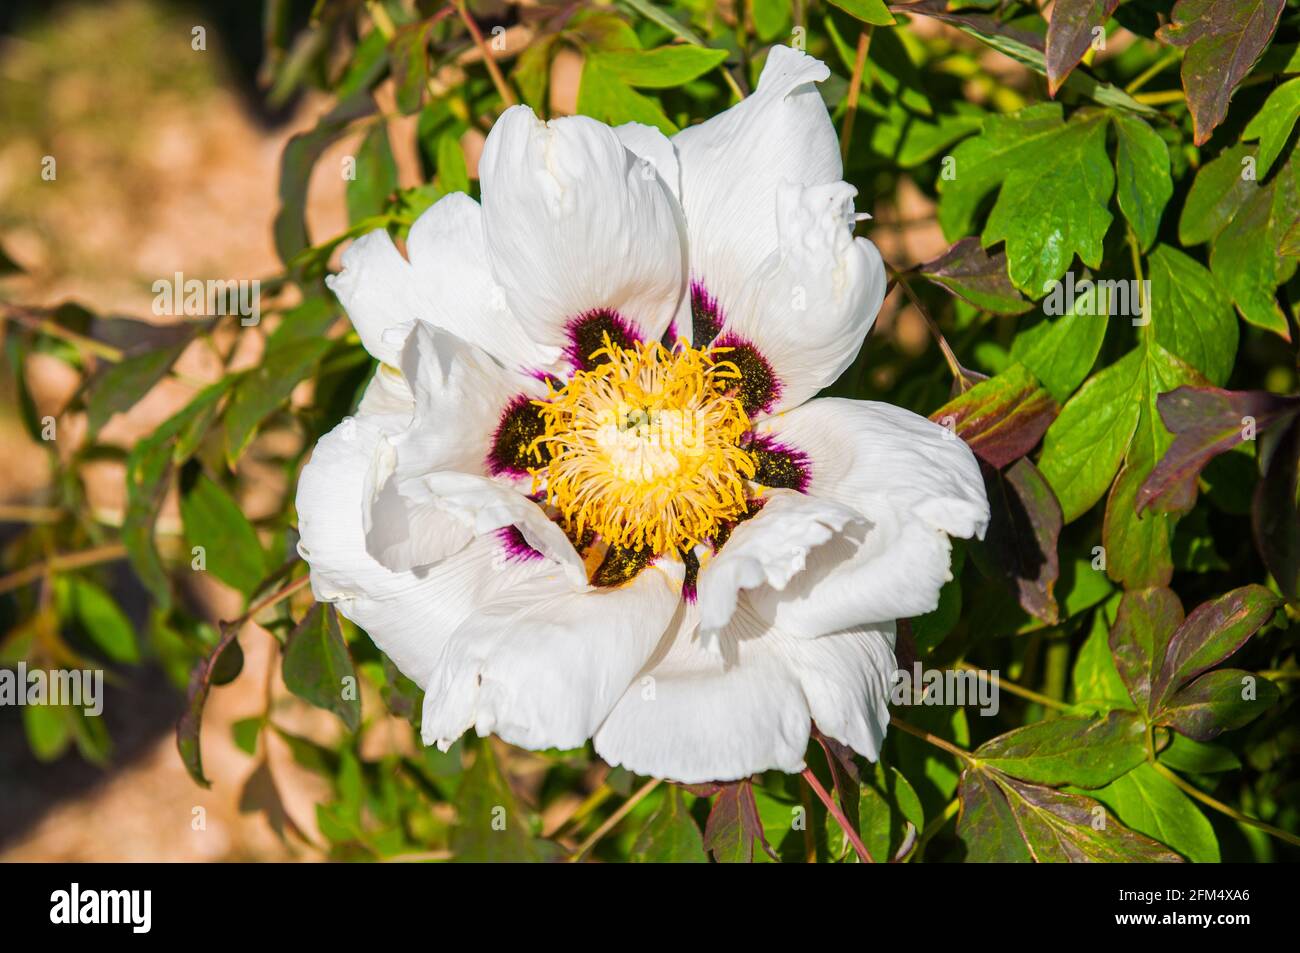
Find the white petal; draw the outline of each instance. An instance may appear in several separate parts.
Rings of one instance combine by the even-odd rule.
[[[869,240],[853,237],[855,188],[844,182],[814,186],[783,185],[777,193],[777,225],[779,248],[752,278],[738,308],[728,313],[719,344],[751,343],[772,368],[779,386],[772,403],[774,410],[798,406],[835,381],[854,360],[882,304],[888,280],[878,249]]]
[[[391,328],[427,317],[427,302],[422,297],[411,266],[397,249],[388,233],[381,229],[359,237],[342,253],[340,273],[326,277],[325,282],[341,302],[368,352],[382,362],[396,367],[400,348],[395,343],[384,341],[384,333]]]
[[[657,128],[635,122],[631,122],[612,128],[625,147],[643,161],[640,170],[642,175],[658,176],[676,199],[680,196],[680,170],[675,150],[669,139]]]
[[[357,417],[321,438],[301,476],[296,500],[300,535],[299,552],[310,564],[313,593],[319,601],[334,603],[339,611],[359,625],[411,680],[425,684],[446,638],[479,606],[503,592],[510,592],[529,579],[546,574],[569,586],[568,578],[558,564],[530,553],[521,555],[495,535],[478,537],[457,555],[421,572],[394,572],[379,563],[366,552],[362,516],[367,500],[367,483],[381,436],[404,427],[403,417]]]
[[[658,340],[676,312],[684,290],[685,257],[677,204],[659,177],[645,175],[643,165],[608,126],[586,117],[565,117],[542,124],[526,106],[508,109],[497,121],[487,139],[480,163],[485,237],[494,276],[504,289],[508,304],[534,339],[555,347],[572,348],[571,324],[594,311],[611,310],[644,340]]]
[[[395,366],[381,363],[377,367],[358,404],[358,415],[399,415],[409,420],[414,410],[414,396],[409,385]]]
[[[586,588],[587,574],[582,560],[567,537],[557,524],[548,518],[538,505],[512,488],[484,477],[446,471],[427,475],[422,479],[437,505],[477,535],[484,535],[511,526],[516,528],[530,547],[557,565],[568,580],[569,588]]]
[[[518,320],[509,311],[503,289],[496,285],[489,268],[480,205],[464,193],[452,193],[439,200],[419,217],[410,230],[406,248],[421,291],[428,301],[427,319],[491,354],[508,368],[530,370],[552,366],[560,356],[560,350],[531,340]]]
[[[676,585],[660,572],[649,568],[624,587],[576,592],[548,578],[525,583],[478,611],[458,628],[446,645],[428,682],[421,728],[425,742],[446,749],[471,726],[481,735],[495,733],[508,742],[529,749],[578,747],[592,735],[661,640],[679,602]]]
[[[792,633],[809,636],[862,624],[918,616],[937,607],[940,587],[951,578],[949,537],[983,536],[990,514],[982,478],[972,451],[949,431],[913,413],[888,404],[837,399],[818,399],[761,424],[759,430],[811,459],[808,494],[850,506],[865,516],[869,524],[864,536],[843,532],[810,553],[805,569],[780,592],[765,586],[750,593],[750,600],[759,613]]]
[[[757,514],[736,527],[717,556],[707,562],[699,572],[698,587],[701,631],[712,634],[727,624],[736,608],[739,591],[764,586],[780,591],[804,568],[809,552],[852,524],[862,524],[866,521],[857,511],[837,503],[784,489],[772,491]]]
[[[737,306],[753,274],[778,250],[777,191],[784,182],[818,186],[842,179],[842,166],[836,133],[815,84],[830,76],[825,64],[799,51],[777,45],[770,50],[755,94],[710,120],[683,130],[673,138],[681,168],[681,195],[687,222],[691,280],[700,282],[727,312]]]
[[[386,331],[385,340],[406,335],[401,354],[401,378],[411,386],[414,411],[408,428],[383,438],[379,446],[371,480],[372,502],[366,513],[366,542],[369,553],[386,566],[396,571],[429,565],[461,549],[474,536],[435,499],[422,479],[432,472],[447,470],[486,475],[488,452],[504,408],[522,392],[531,393],[541,388],[538,382],[502,367],[485,353],[450,333],[421,322]]]
[[[892,627],[831,634],[815,640],[801,640],[766,624],[746,609],[743,598],[741,608],[721,635],[722,653],[711,651],[693,637],[693,626],[686,619],[616,706],[593,739],[597,753],[611,765],[621,765],[634,773],[688,783],[735,780],[768,770],[801,772],[813,719],[826,734],[875,759],[888,717],[884,704],[892,671]]]

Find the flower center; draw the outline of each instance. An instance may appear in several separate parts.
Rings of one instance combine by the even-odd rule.
[[[734,364],[716,359],[723,348],[692,349],[683,342],[671,351],[657,343],[618,347],[605,338],[605,346],[594,353],[591,370],[577,370],[565,386],[538,403],[545,431],[533,443],[550,451],[546,465],[530,469],[535,486],[560,513],[568,529],[580,536],[591,529],[611,546],[661,553],[686,549],[713,536],[720,526],[746,512],[746,481],[755,477],[755,460],[737,444],[751,424],[736,391],[740,373]]]

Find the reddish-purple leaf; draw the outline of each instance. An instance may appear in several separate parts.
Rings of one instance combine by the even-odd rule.
[[[1053,591],[1059,572],[1057,546],[1063,522],[1061,507],[1045,478],[1028,459],[1022,458],[1000,473],[986,464],[981,465],[990,500],[991,518],[985,540],[971,548],[972,556],[986,574],[1004,578],[1015,588],[1020,605],[1030,614],[1050,625],[1058,622],[1058,610]]]
[[[204,788],[209,788],[212,784],[203,773],[200,739],[201,718],[211,686],[224,684],[234,679],[242,667],[243,656],[237,640],[239,625],[223,624],[221,637],[209,656],[198,663],[191,674],[187,692],[186,706],[176,726],[177,745],[183,763],[193,780]]]
[[[1181,387],[1157,397],[1157,406],[1162,420],[1175,439],[1138,491],[1137,506],[1139,514],[1149,506],[1160,512],[1185,510],[1195,497],[1196,478],[1214,456],[1230,450],[1244,439],[1300,413],[1300,398],[1279,396],[1263,391],[1230,391],[1209,387]]]
[[[990,254],[984,249],[978,237],[968,237],[960,240],[940,256],[918,267],[920,274],[978,308],[998,314],[1021,314],[1033,308],[1033,302],[1027,300],[1017,291],[1009,276],[1005,250]]]
[[[1049,94],[1053,97],[1086,53],[1093,40],[1094,30],[1104,25],[1119,4],[1119,0],[1057,0],[1052,8],[1046,39],[1046,66],[1049,85]]]
[[[1182,79],[1187,101],[1193,117],[1196,144],[1201,145],[1208,141],[1215,128],[1223,122],[1233,93],[1268,45],[1285,4],[1285,0],[1179,0],[1172,12],[1172,22],[1160,28],[1157,37],[1170,45],[1187,49],[1182,62]]]
[[[1197,607],[1176,631],[1167,645],[1163,659],[1151,685],[1152,709],[1161,708],[1169,697],[1198,675],[1232,655],[1274,614],[1281,601],[1271,592],[1261,585],[1246,585]]]
[[[1162,664],[1168,643],[1183,621],[1183,608],[1176,594],[1166,587],[1128,591],[1121,600],[1115,622],[1109,633],[1109,644],[1116,668],[1138,708],[1149,713],[1154,709],[1151,699],[1152,687]]]
[[[766,842],[751,782],[745,780],[723,785],[715,800],[706,823],[704,835],[704,844],[718,862],[752,862],[755,842],[771,855],[776,856]]]
[[[1024,366],[1017,363],[996,376],[975,385],[930,415],[930,419],[952,430],[967,443],[980,459],[998,469],[1022,457],[1035,447],[1060,409],[1050,395]]]
[[[1296,417],[1285,430],[1270,434],[1265,442],[1270,443],[1268,454],[1261,446],[1261,458],[1267,457],[1267,468],[1256,489],[1252,513],[1252,524],[1257,547],[1265,563],[1288,601],[1300,600],[1300,417]]]
[[[1166,706],[1154,716],[1157,721],[1197,741],[1210,741],[1225,731],[1241,727],[1257,717],[1278,701],[1279,692],[1272,682],[1246,671],[1231,669],[1222,669],[1205,674],[1190,685],[1173,695]]]
[[[1096,800],[1014,780],[1001,772],[976,764],[962,773],[959,794],[961,807],[956,833],[966,846],[968,862],[1180,862],[1183,858],[1163,845],[1124,826],[1110,817]]]

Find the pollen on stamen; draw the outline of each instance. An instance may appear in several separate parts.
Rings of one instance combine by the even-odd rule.
[[[711,537],[720,526],[746,512],[747,481],[755,477],[755,460],[739,443],[751,424],[734,386],[740,373],[721,348],[692,348],[682,340],[671,350],[658,343],[636,343],[627,348],[606,338],[589,369],[577,371],[566,385],[536,402],[544,431],[533,441],[547,462],[530,470],[534,487],[557,510],[570,532],[593,531],[612,547],[661,554],[689,548]]]

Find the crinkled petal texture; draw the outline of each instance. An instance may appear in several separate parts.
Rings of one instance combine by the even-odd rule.
[[[360,625],[409,677],[425,688],[424,740],[447,749],[468,728],[529,748],[572,748],[592,739],[602,758],[638,773],[687,782],[737,779],[769,769],[801,770],[812,726],[870,758],[878,756],[886,726],[896,620],[932,611],[949,573],[950,538],[983,535],[989,512],[978,467],[967,445],[922,417],[884,404],[812,397],[850,366],[882,302],[885,270],[874,245],[854,235],[854,189],[843,181],[835,133],[815,86],[829,71],[803,52],[773,48],[754,96],[671,140],[636,123],[614,129],[580,116],[543,123],[522,106],[506,111],[488,137],[480,165],[482,205],[463,195],[446,196],[414,223],[403,254],[384,231],[355,240],[330,283],[379,367],[357,412],[319,442],[298,484],[300,551],[310,564],[313,592]],[[752,424],[757,478],[747,518],[726,527],[725,543],[696,546],[697,568],[672,552],[635,566],[621,585],[594,584],[591,544],[564,530],[529,478],[534,406],[578,369],[596,374],[592,351],[608,337],[621,348],[665,336],[731,348]]]
[[[657,341],[673,318],[684,289],[685,257],[681,217],[677,203],[653,161],[642,161],[607,125],[578,115],[543,123],[525,106],[507,109],[488,136],[479,165],[483,198],[484,232],[494,272],[510,306],[533,338],[549,346],[568,347],[572,322],[594,312],[615,312],[642,341]],[[648,132],[628,139],[645,150],[654,139]]]
[[[770,52],[754,96],[709,121],[683,130],[673,139],[679,155],[683,209],[686,215],[692,289],[693,337],[697,346],[720,333],[719,344],[753,346],[774,374],[773,393],[756,410],[778,410],[797,406],[834,381],[854,359],[883,302],[886,285],[884,265],[873,243],[853,236],[855,189],[844,181],[837,137],[816,85],[830,74],[825,65],[801,52],[778,46]]]

